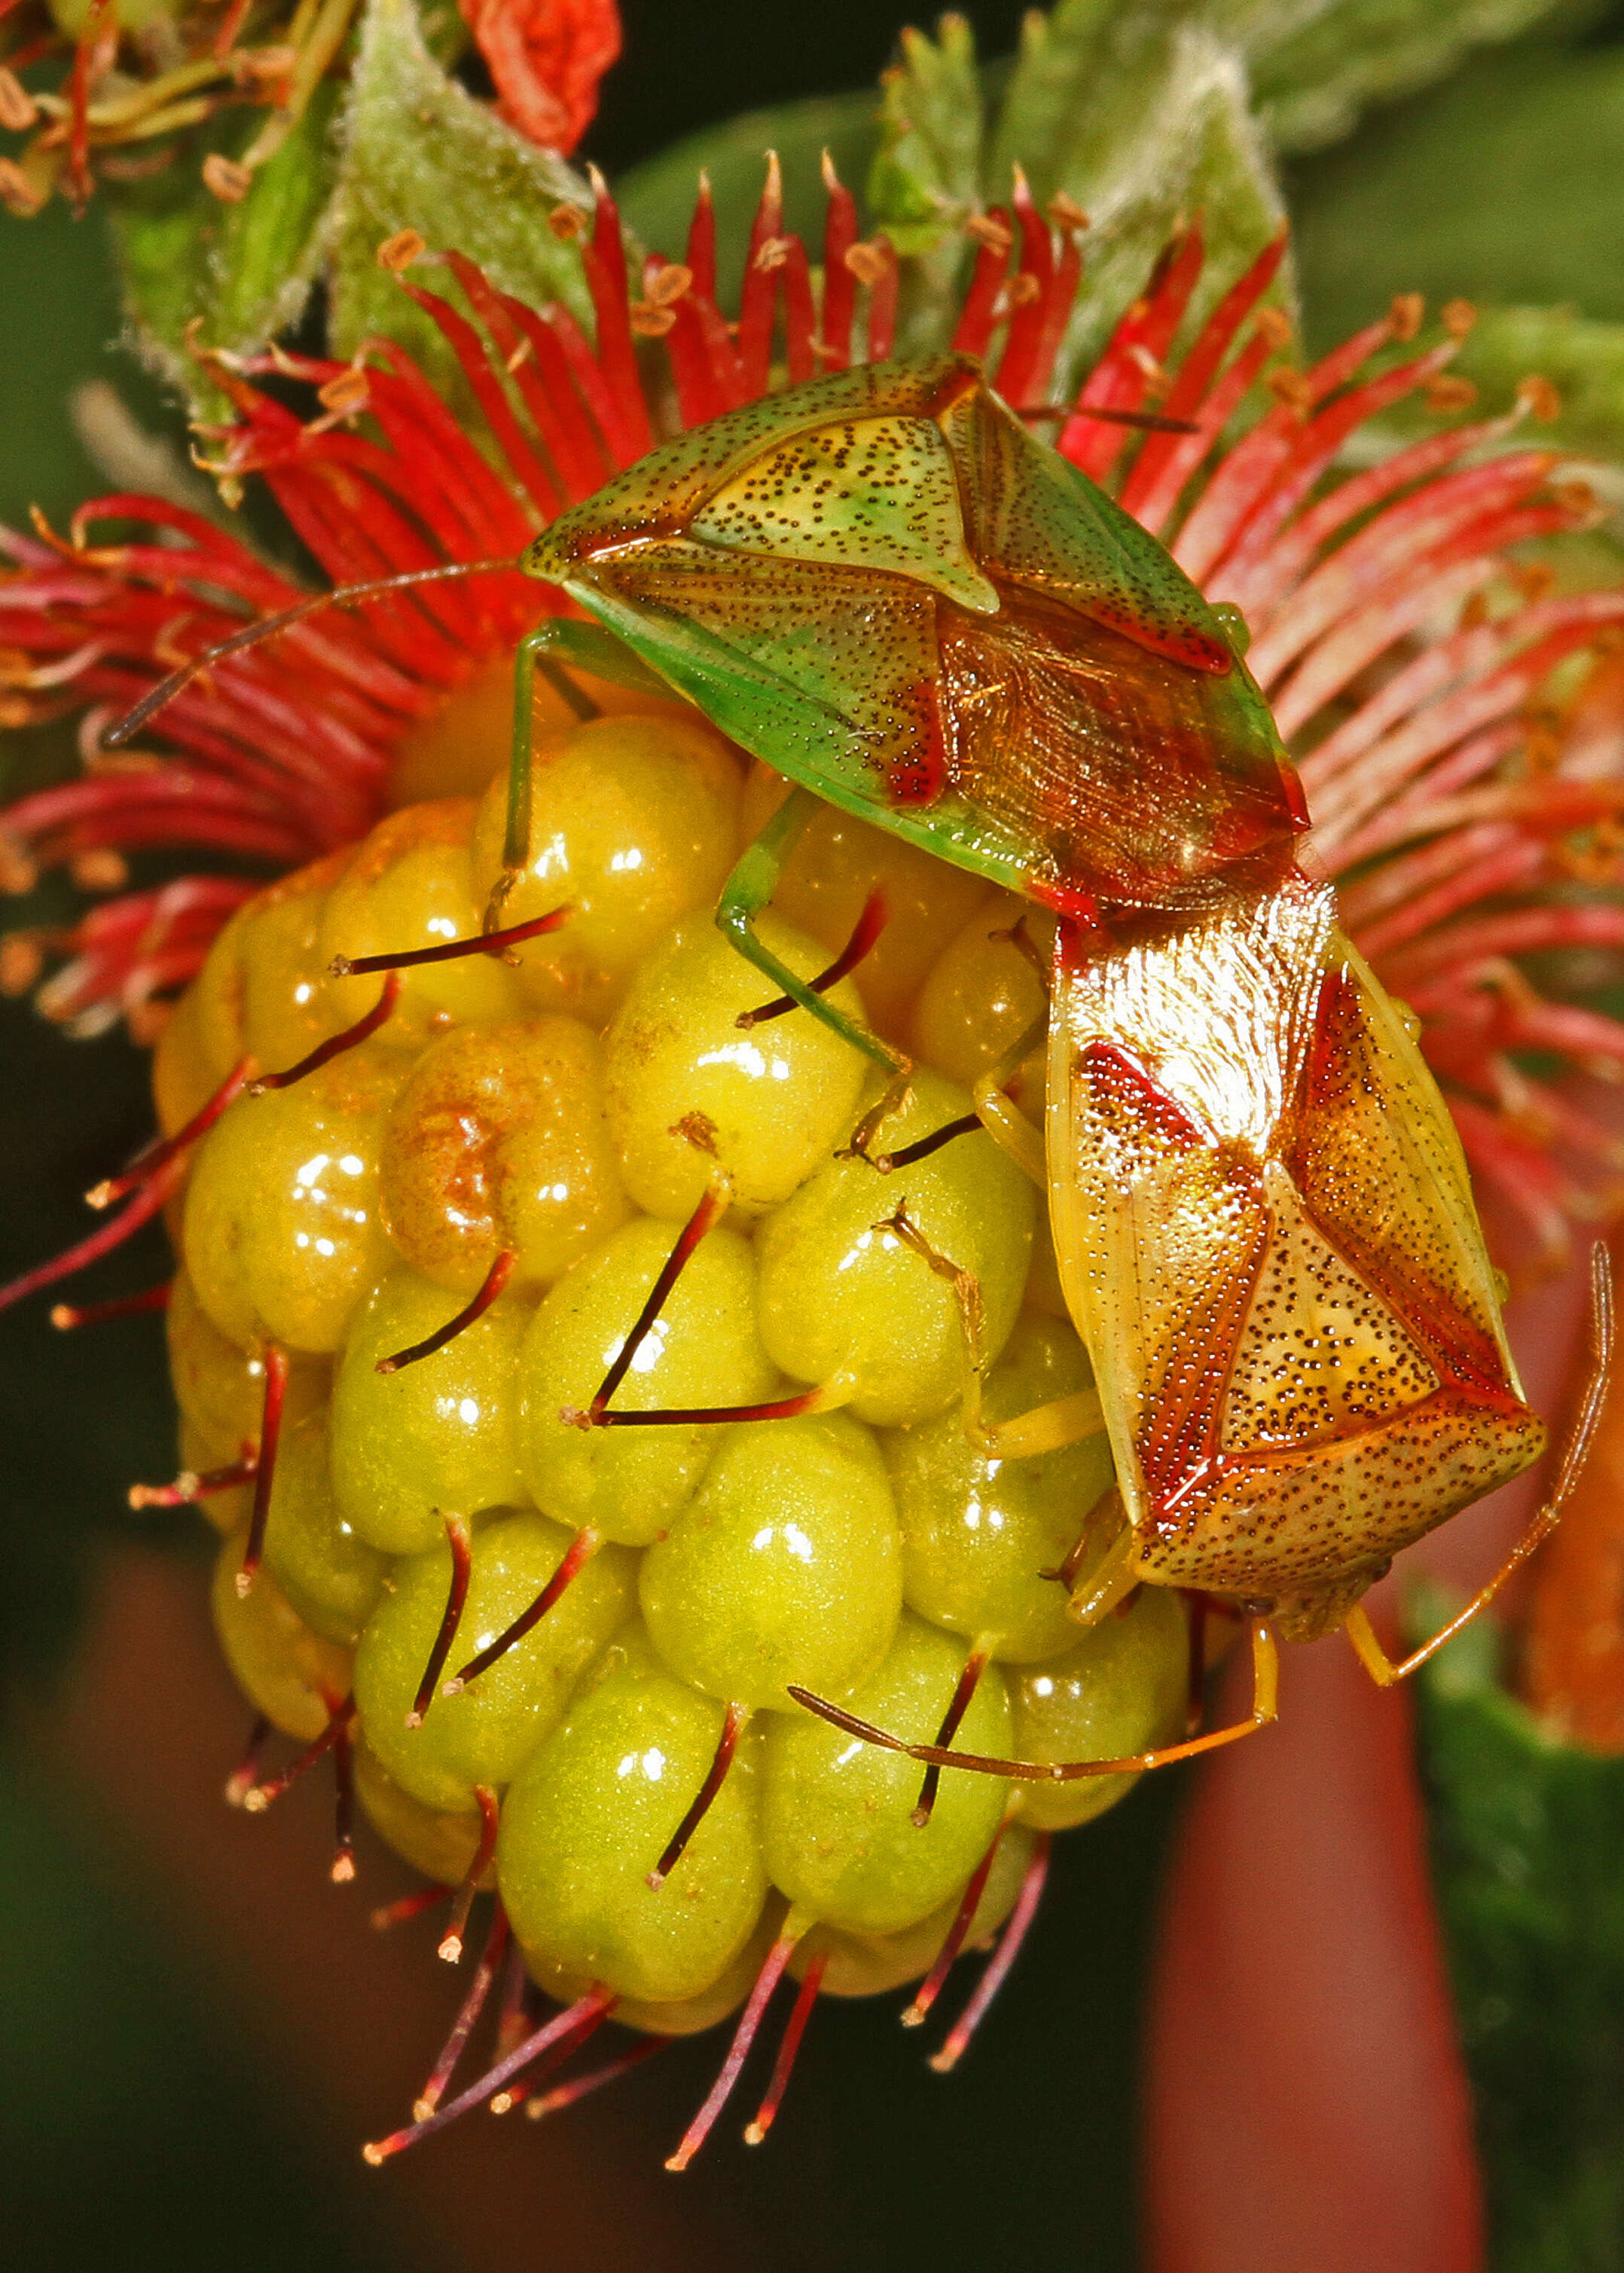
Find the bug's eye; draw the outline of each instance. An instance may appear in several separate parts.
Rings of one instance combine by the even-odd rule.
[[[939,430],[929,421],[903,416],[833,421],[765,452],[718,489],[689,524],[688,536],[704,544],[799,559],[898,573],[929,584],[961,605],[983,613],[996,611],[998,596],[968,551],[952,461]]]
[[[1239,608],[1231,604],[1220,602],[1214,604],[1212,611],[1226,640],[1237,659],[1244,659],[1250,645],[1251,634],[1249,626]]]

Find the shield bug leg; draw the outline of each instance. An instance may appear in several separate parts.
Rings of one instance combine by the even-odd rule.
[[[1063,1586],[1069,1596],[1079,1593],[1081,1576],[1093,1561],[1104,1561],[1098,1543],[1104,1534],[1108,1551],[1117,1543],[1124,1519],[1120,1491],[1113,1484],[1086,1513],[1081,1532],[1061,1564],[1039,1574]]]
[[[1011,1082],[1034,1052],[1044,1046],[1048,1032],[1047,1013],[1034,1023],[1005,1054],[974,1083],[972,1093],[977,1116],[991,1137],[1041,1189],[1048,1189],[1048,1168],[1044,1135],[1006,1095],[1006,1084]]]
[[[981,1349],[982,1305],[981,1287],[974,1274],[936,1249],[906,1213],[906,1200],[875,1229],[889,1231],[951,1287],[959,1309],[966,1357],[964,1423],[966,1437],[976,1451],[989,1458],[1019,1459],[1058,1451],[1102,1431],[1104,1424],[1098,1392],[1090,1388],[1032,1408],[1006,1423],[994,1423],[984,1419],[981,1396],[984,1371]]]
[[[671,691],[639,662],[624,643],[600,627],[552,617],[540,623],[519,642],[515,659],[514,704],[503,865],[487,904],[483,928],[488,934],[500,929],[500,913],[525,864],[530,844],[534,696],[537,672],[544,676],[579,723],[601,716],[600,707],[569,674],[575,669],[645,694],[667,694]]]
[[[1440,1632],[1397,1662],[1387,1656],[1361,1602],[1354,1604],[1342,1624],[1359,1661],[1378,1685],[1387,1688],[1410,1677],[1489,1605],[1511,1577],[1554,1530],[1588,1458],[1607,1391],[1613,1358],[1613,1284],[1607,1249],[1598,1242],[1591,1257],[1591,1369],[1552,1493],[1500,1569]]]
[[[911,1061],[840,1012],[769,951],[755,933],[755,919],[771,902],[786,862],[796,841],[818,808],[819,800],[810,791],[794,789],[740,859],[725,886],[715,913],[718,926],[741,955],[795,1004],[817,1018],[883,1069],[891,1079],[879,1106],[864,1117],[863,1130],[894,1111],[906,1090],[912,1069]]]
[[[876,889],[869,895],[846,942],[834,960],[808,982],[812,991],[820,996],[851,972],[872,952],[890,917],[883,892]],[[748,1030],[787,1014],[798,1006],[789,995],[781,995],[756,1009],[740,1013],[734,1024],[741,1029]],[[933,1148],[942,1140],[939,1136],[926,1142]]]
[[[1104,1431],[1105,1427],[1098,1390],[1082,1390],[1032,1408],[1006,1422],[994,1424],[978,1416],[972,1440],[976,1449],[989,1458],[1020,1460],[1057,1452]]]
[[[854,1739],[906,1756],[927,1767],[951,1767],[1026,1782],[1067,1782],[1109,1774],[1143,1773],[1232,1744],[1274,1722],[1278,1716],[1279,1650],[1273,1626],[1261,1617],[1252,1619],[1253,1698],[1251,1714],[1243,1721],[1147,1752],[1105,1760],[1044,1763],[959,1752],[931,1744],[907,1742],[793,1684],[788,1692],[797,1703]]]
[[[1084,1627],[1096,1625],[1122,1603],[1140,1582],[1140,1574],[1135,1567],[1135,1542],[1132,1530],[1124,1515],[1119,1527],[1084,1582],[1073,1579],[1067,1613]],[[1090,1529],[1085,1529],[1085,1541],[1090,1538]]]

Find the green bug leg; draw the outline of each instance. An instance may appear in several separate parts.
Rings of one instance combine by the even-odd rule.
[[[912,1061],[838,1010],[763,946],[754,928],[755,919],[771,901],[785,865],[799,836],[821,804],[811,791],[797,787],[791,793],[740,859],[726,882],[716,911],[716,923],[736,949],[783,994],[876,1063],[892,1078],[878,1106],[870,1111],[852,1140],[854,1148],[862,1134],[898,1107],[912,1072]]]
[[[538,670],[582,724],[601,715],[600,707],[568,676],[571,667],[640,693],[669,695],[671,690],[637,659],[626,644],[599,626],[556,618],[542,621],[518,643],[515,665],[515,696],[502,870],[488,900],[482,928],[486,934],[501,927],[501,911],[529,857],[530,837],[534,690]]]

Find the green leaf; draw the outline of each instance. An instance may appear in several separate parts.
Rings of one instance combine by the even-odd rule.
[[[973,33],[963,16],[944,16],[936,41],[915,29],[902,33],[900,62],[883,77],[880,143],[868,177],[868,199],[876,225],[884,229],[899,253],[924,256],[950,241],[956,261],[963,221],[979,206],[984,111]]]
[[[0,523],[26,527],[29,506],[37,504],[58,524],[80,499],[104,485],[70,421],[69,394],[89,375],[105,379],[109,370],[106,342],[118,327],[118,304],[103,215],[95,209],[76,221],[64,200],[56,199],[32,219],[0,214],[0,261],[10,305],[30,313],[12,326],[5,351],[5,386],[0,390]]]
[[[1305,296],[1319,339],[1327,341],[1367,320],[1395,290],[1415,289],[1438,299],[1462,295],[1479,302],[1548,306],[1571,300],[1589,316],[1624,321],[1624,273],[1617,256],[1624,234],[1624,169],[1618,165],[1619,121],[1624,111],[1624,50],[1615,45],[1569,54],[1530,41],[1514,53],[1475,57],[1449,85],[1369,124],[1351,144],[1293,167],[1289,180]]]
[[[403,343],[451,400],[464,409],[466,391],[454,358],[435,326],[417,310],[376,259],[378,244],[403,229],[417,229],[432,248],[455,248],[479,263],[499,288],[537,304],[562,298],[583,317],[590,312],[578,253],[550,233],[547,216],[562,201],[583,206],[590,201],[584,183],[556,155],[535,147],[450,78],[427,49],[410,0],[371,0],[362,27],[342,131],[343,149],[332,236],[332,336],[336,353],[350,354],[367,337],[382,334]]]
[[[1618,2273],[1624,2234],[1624,1760],[1599,1759],[1554,1742],[1494,1684],[1482,1657],[1460,1656],[1457,1645],[1444,1652],[1421,1684],[1423,1752],[1432,1790],[1434,1868],[1488,2181],[1497,2273]]]
[[[258,347],[298,319],[321,263],[324,218],[335,174],[329,133],[338,99],[335,85],[324,81],[278,153],[256,171],[246,196],[235,206],[216,200],[201,186],[199,153],[192,151],[149,182],[125,185],[110,206],[126,311],[144,358],[202,410],[217,401],[186,349],[187,326],[197,321],[203,343],[237,350]],[[238,146],[248,137],[233,119],[229,139]]]
[[[1153,0],[1124,7],[1117,0],[1063,0],[1046,16],[1035,11],[1025,19],[1019,56],[1004,99],[987,173],[993,195],[1004,195],[1014,163],[1024,167],[1040,204],[1058,191],[1077,196],[1076,181],[1101,179],[1113,170],[1123,151],[1144,133],[1148,103],[1165,80],[1171,48],[1181,27],[1198,20],[1202,11],[1181,0]]]
[[[1318,148],[1348,135],[1368,104],[1404,95],[1448,75],[1470,48],[1513,39],[1551,12],[1553,0],[1347,0],[1315,14],[1279,0],[1219,0],[1214,16],[1230,29],[1252,62],[1254,91],[1277,150],[1287,151]]]
[[[1028,18],[999,155],[1004,168],[1017,156],[1039,177],[1058,187],[1067,150],[1073,163],[1096,164],[1116,141],[1140,86],[1155,77],[1167,45],[1182,30],[1204,28],[1244,63],[1276,149],[1314,148],[1347,134],[1368,103],[1411,92],[1447,74],[1470,47],[1512,39],[1553,11],[1559,0],[1327,0],[1304,7],[1300,0],[1062,0],[1049,16]]]

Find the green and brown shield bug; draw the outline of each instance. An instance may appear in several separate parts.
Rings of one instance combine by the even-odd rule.
[[[506,847],[509,876],[529,844],[532,675],[571,666],[676,692],[797,785],[725,887],[717,919],[766,979],[888,1069],[891,1084],[859,1135],[866,1143],[907,1080],[906,1063],[771,954],[755,932],[797,833],[821,797],[1056,912],[1046,1131],[1022,1125],[991,1077],[976,1092],[982,1120],[1046,1187],[1067,1303],[1095,1369],[1096,1393],[1011,1431],[1011,1456],[1104,1427],[1119,1489],[1075,1613],[1096,1620],[1142,1583],[1199,1590],[1252,1619],[1257,1690],[1251,1720],[1130,1760],[1020,1763],[906,1744],[801,1691],[799,1699],[853,1733],[936,1766],[1059,1780],[1147,1767],[1229,1740],[1274,1715],[1275,1634],[1306,1639],[1342,1624],[1378,1679],[1403,1673],[1383,1657],[1357,1600],[1397,1550],[1539,1456],[1545,1432],[1522,1399],[1457,1139],[1406,1024],[1336,926],[1334,891],[1303,868],[1307,808],[1232,621],[1206,602],[1159,544],[999,401],[968,357],[844,371],[732,411],[650,453],[552,524],[522,558],[597,621],[550,619],[521,645]],[[1595,1388],[1561,1481],[1515,1560],[1554,1522],[1598,1399]],[[500,885],[475,951],[501,941]],[[177,689],[178,673],[124,724],[126,735]],[[1598,1383],[1605,1367],[1606,1288],[1598,1282]],[[612,1426],[607,1388],[584,1420]]]

